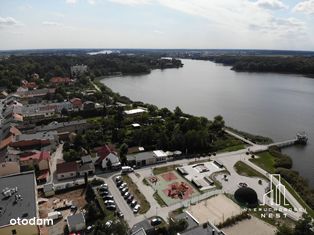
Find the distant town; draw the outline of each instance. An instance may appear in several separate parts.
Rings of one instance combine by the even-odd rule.
[[[216,62],[226,63],[225,53],[192,51],[141,51],[121,51],[91,54],[72,52],[32,52],[13,55],[3,52],[0,62],[0,188],[1,192],[0,209],[0,234],[8,235],[63,234],[86,234],[143,235],[147,234],[192,235],[222,235],[253,234],[256,230],[271,235],[290,229],[298,229],[313,234],[313,192],[290,169],[293,163],[289,157],[281,153],[281,149],[293,145],[304,146],[309,142],[306,133],[301,132],[280,142],[274,142],[269,138],[246,133],[229,127],[221,115],[217,115],[213,120],[184,113],[179,107],[171,110],[139,101],[133,101],[122,94],[116,93],[101,83],[100,79],[106,77],[148,73],[156,69],[179,69],[184,65],[179,58],[188,58],[210,60],[224,60]],[[302,69],[299,74],[311,74],[312,70]],[[232,52],[230,56],[237,56],[239,52]],[[249,50],[244,56],[252,56]],[[258,60],[254,55],[251,60]]]

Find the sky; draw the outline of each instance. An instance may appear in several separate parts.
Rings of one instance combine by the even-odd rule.
[[[185,48],[208,49],[272,49],[295,50],[314,50],[314,0],[0,0],[0,50],[19,49],[62,48]]]

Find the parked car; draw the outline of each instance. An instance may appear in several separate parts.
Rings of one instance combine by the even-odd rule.
[[[137,203],[136,199],[135,201],[134,199],[131,203],[131,207],[135,207]]]
[[[113,200],[114,199],[112,195],[107,195],[102,197],[104,198],[102,199],[107,200]]]
[[[124,216],[124,215],[120,210],[117,214],[119,218],[123,218]]]
[[[102,186],[101,184],[99,188],[109,189],[108,188],[108,184],[102,184]]]
[[[117,187],[119,187],[124,183],[121,179],[121,181],[116,182]]]
[[[108,206],[109,205],[115,205],[115,202],[112,200],[107,200],[103,202],[106,203],[104,204]]]
[[[128,191],[128,187],[126,187],[121,190],[121,195],[123,195]]]
[[[131,172],[135,171],[134,170],[132,167],[128,166],[123,166],[121,169],[121,173],[124,174]]]
[[[109,195],[109,191],[103,191],[99,192],[99,195],[103,197],[104,196],[105,196]]]
[[[124,199],[126,199],[131,195],[129,194],[131,193],[127,192],[123,195]]]
[[[98,188],[99,193],[100,192],[103,192],[108,191],[108,188],[103,188],[102,187]]]
[[[115,176],[115,181],[117,182],[122,181],[122,177],[121,176],[117,176],[116,178]]]
[[[162,220],[158,217],[154,217],[156,218],[151,219],[151,224],[152,226],[156,226],[162,223]]]
[[[116,206],[114,205],[109,205],[106,207],[108,210],[112,210],[112,211],[116,210]]]
[[[122,183],[119,187],[119,190],[121,190],[126,187],[127,187],[127,184],[126,183]]]
[[[127,199],[126,198],[127,202],[127,203],[131,203],[133,201],[134,197],[131,193]]]
[[[138,213],[140,209],[140,205],[138,203],[133,209],[133,213]]]

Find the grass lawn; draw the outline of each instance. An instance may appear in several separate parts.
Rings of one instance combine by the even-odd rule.
[[[154,175],[158,175],[163,173],[175,170],[176,168],[180,166],[181,165],[171,165],[162,167],[154,168],[153,169],[153,173]]]
[[[154,198],[161,207],[166,207],[167,206],[165,202],[163,200],[156,191],[153,195]]]
[[[255,170],[246,164],[240,161],[238,161],[234,166],[235,169],[238,174],[241,175],[251,177],[258,177],[268,180],[265,176]]]
[[[240,150],[245,148],[245,145],[243,144],[239,144],[237,145],[232,146],[228,147],[227,147],[217,152],[219,153],[226,152],[230,152]]]
[[[141,207],[139,213],[142,214],[146,213],[150,208],[150,204],[149,203],[146,199],[144,195],[139,191],[138,187],[132,180],[128,175],[123,175],[122,177],[124,182],[126,182],[128,186],[130,194],[131,193],[132,193],[140,205]]]
[[[254,163],[263,169],[270,173],[274,173],[275,171],[274,162],[275,164],[274,156],[272,155],[267,151],[257,154],[258,158],[250,159],[250,161]]]

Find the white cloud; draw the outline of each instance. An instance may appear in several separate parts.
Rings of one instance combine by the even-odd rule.
[[[293,11],[298,12],[302,12],[308,14],[314,14],[314,0],[305,0],[307,1],[303,1],[299,3],[294,7]]]
[[[58,22],[48,21],[44,21],[43,20],[42,25],[47,26],[58,27],[64,25]]]
[[[77,2],[77,0],[66,0],[64,1],[68,4],[76,4]]]
[[[108,0],[115,3],[116,3],[128,5],[137,5],[144,4],[148,4],[152,2],[152,0]]]
[[[259,0],[255,2],[256,5],[260,7],[272,10],[287,9],[288,9],[288,6],[283,3],[282,1],[278,0]]]
[[[21,25],[21,23],[16,20],[12,17],[0,17],[0,27],[4,27],[15,26]]]

